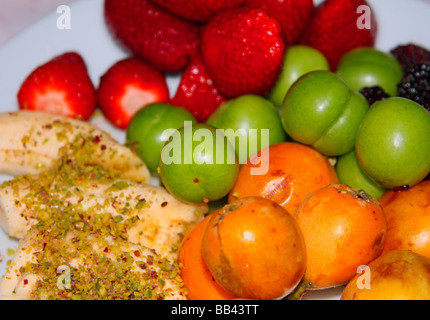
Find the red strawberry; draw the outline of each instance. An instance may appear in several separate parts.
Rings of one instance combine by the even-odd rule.
[[[256,94],[265,95],[277,81],[282,67],[282,63],[285,47],[280,34],[281,30],[279,23],[268,16],[265,10],[242,7],[223,11],[218,14],[204,27],[202,35],[201,52],[208,73],[221,93],[227,97],[232,98],[245,94]]]
[[[370,30],[366,28],[360,29],[359,27],[363,14],[361,10],[358,10],[360,6],[366,6],[371,9],[365,0],[326,0],[315,9],[313,16],[309,24],[305,28],[299,42],[301,44],[310,46],[315,48],[322,52],[328,60],[333,71],[335,70],[340,59],[345,53],[355,48],[367,46],[374,47],[377,30],[375,18],[371,10]]]
[[[73,118],[80,118],[86,120],[90,118],[96,108],[96,91],[87,71],[85,63],[81,56],[77,53],[73,52],[68,52],[54,58],[46,63],[38,67],[30,73],[21,86],[17,96],[20,109],[44,111],[50,113],[57,114]]]
[[[175,95],[170,102],[171,104],[184,107],[192,113],[199,122],[203,122],[217,109],[219,105],[226,101],[226,98],[220,94],[214,86],[212,79],[209,77],[200,57],[196,56],[181,76],[181,80],[179,86]]]
[[[286,0],[282,1],[276,0],[246,0],[245,6],[252,8],[260,8],[264,10],[272,17],[278,20],[282,28],[282,33],[285,44],[288,46],[295,44],[302,32],[305,26],[309,21],[313,12],[314,8],[313,0]]]
[[[207,21],[218,12],[224,9],[235,7],[239,6],[243,4],[245,0],[154,0],[152,1],[167,9],[173,13],[183,18],[194,21],[203,22]]]
[[[147,0],[105,0],[105,15],[106,21],[111,31],[115,38],[135,55],[140,58],[145,60],[161,71],[175,72],[184,69],[190,60],[190,57],[197,52],[199,43],[199,28],[196,24],[183,20],[158,6]]]
[[[137,58],[132,57],[119,61],[109,68],[105,74],[101,77],[97,93],[98,95],[98,103],[101,110],[107,119],[113,124],[121,129],[125,129],[133,115],[141,108],[151,103],[158,102],[167,102],[169,99],[169,92],[165,77],[161,72]]]

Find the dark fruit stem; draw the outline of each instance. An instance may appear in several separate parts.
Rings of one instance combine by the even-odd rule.
[[[294,290],[294,291],[287,296],[284,300],[300,300],[306,292],[308,287],[309,287],[309,282],[306,280],[302,280],[299,284]]]

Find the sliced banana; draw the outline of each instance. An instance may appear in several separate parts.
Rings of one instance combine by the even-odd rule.
[[[61,299],[151,299],[184,300],[186,296],[181,279],[178,272],[178,266],[158,256],[150,249],[124,241],[114,240],[96,233],[87,235],[83,237],[73,231],[53,242],[48,230],[37,231],[33,228],[20,243],[9,269],[0,281],[0,300]]]
[[[0,185],[0,225],[9,236],[20,239],[19,246],[6,273],[0,280],[0,299],[35,299],[68,298],[74,289],[52,286],[63,270],[74,271],[73,276],[82,293],[81,286],[87,284],[90,291],[85,293],[86,297],[97,298],[125,298],[130,294],[137,298],[186,299],[177,264],[177,250],[185,234],[203,219],[208,210],[207,204],[191,204],[180,201],[162,187],[149,185],[151,176],[146,166],[132,150],[112,139],[110,135],[87,122],[35,111],[19,111],[0,114],[0,172],[16,177]],[[132,279],[134,283],[131,291],[127,286]],[[108,271],[102,267],[107,263],[111,266]],[[116,282],[114,287],[107,285]]]
[[[98,164],[108,169],[115,170],[122,173],[122,177],[135,181],[144,182],[150,182],[150,174],[144,162],[129,148],[118,143],[107,133],[97,128],[88,122],[42,112],[21,110],[19,111],[0,114],[0,173],[14,175],[34,174],[53,166],[61,156],[70,155],[84,155],[80,150],[85,149],[86,162]]]
[[[153,249],[162,256],[172,260],[176,259],[177,249],[184,235],[203,218],[208,209],[206,204],[189,204],[180,201],[162,187],[152,186],[127,180],[93,179],[86,179],[73,181],[66,183],[55,176],[39,174],[19,177],[4,183],[0,187],[0,224],[10,237],[23,238],[33,225],[51,219],[55,220],[57,214],[82,214],[83,218],[77,220],[88,221],[106,215],[104,223],[112,223],[112,219],[119,224],[114,227],[121,228],[127,223],[125,231],[128,242],[140,244]],[[136,220],[130,224],[131,219]]]

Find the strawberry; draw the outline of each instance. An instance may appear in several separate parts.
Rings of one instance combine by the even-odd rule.
[[[196,56],[187,68],[183,73],[177,90],[170,102],[172,105],[181,106],[190,111],[199,122],[204,122],[217,109],[219,105],[226,101],[226,98],[218,92],[214,85],[212,80],[207,73],[206,69],[200,57]]]
[[[314,47],[323,53],[329,61],[331,69],[335,71],[340,58],[347,52],[358,47],[374,47],[377,29],[375,18],[371,10],[370,29],[366,28],[359,28],[363,14],[359,8],[361,6],[371,9],[365,0],[326,0],[315,9],[312,19],[305,28],[299,42],[300,44]]]
[[[201,22],[206,22],[213,16],[218,12],[224,9],[229,8],[235,7],[239,6],[243,4],[245,0],[154,0],[152,1],[167,9],[173,13],[183,18],[194,21]]]
[[[18,103],[20,109],[41,111],[66,116],[72,118],[79,118],[84,120],[88,120],[94,112],[96,108],[96,91],[87,71],[85,63],[82,57],[77,52],[67,52],[52,59],[31,72],[22,84],[17,95]]]
[[[107,70],[105,74],[101,76],[99,86],[97,92],[98,100],[98,104],[105,117],[114,125],[121,129],[125,129],[133,115],[141,108],[151,103],[158,102],[167,102],[169,99],[169,92],[165,76],[159,71],[150,65],[135,57],[130,57],[117,62]]]
[[[184,69],[190,61],[190,57],[194,55],[198,50],[199,42],[199,27],[195,24],[184,20],[176,16],[147,0],[105,0],[105,4],[104,11],[106,22],[113,36],[127,49],[136,56],[148,62],[161,71],[176,72]]]
[[[282,34],[285,44],[288,46],[295,44],[302,32],[305,26],[311,18],[314,8],[313,0],[286,0],[282,1],[276,0],[246,0],[245,6],[252,8],[260,8],[264,10],[272,17],[278,20],[282,28]]]
[[[279,23],[268,16],[265,10],[242,7],[222,11],[207,23],[203,29],[201,40],[201,54],[209,75],[213,80],[216,86],[222,94],[229,98],[233,98],[245,94],[254,94],[265,95],[277,81],[282,67],[282,63],[285,47],[280,34],[281,30]]]

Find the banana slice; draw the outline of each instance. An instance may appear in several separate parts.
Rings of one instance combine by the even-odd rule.
[[[143,161],[130,149],[118,143],[107,133],[87,122],[42,112],[21,110],[14,112],[0,114],[0,173],[14,175],[34,174],[51,167],[63,155],[83,155],[82,149],[85,149],[85,161],[103,166],[108,169],[115,170],[122,173],[122,177],[141,182],[150,182],[150,173]]]
[[[157,253],[172,260],[176,259],[176,250],[185,234],[202,219],[208,208],[206,204],[189,204],[180,201],[163,188],[126,180],[92,179],[75,180],[67,182],[68,177],[64,177],[39,174],[19,177],[4,183],[0,187],[0,224],[10,237],[22,238],[34,224],[59,220],[68,214],[80,223],[94,223],[95,219],[102,217],[104,224],[114,223],[113,228],[119,229],[130,242],[155,249]]]
[[[101,298],[124,298],[128,297],[147,298],[185,299],[178,266],[176,266],[177,250],[185,234],[203,219],[208,210],[207,204],[191,204],[180,201],[162,187],[149,185],[150,175],[146,165],[130,149],[119,144],[106,133],[89,123],[49,114],[31,111],[20,111],[0,115],[0,172],[16,177],[0,185],[0,225],[9,236],[21,239],[19,247],[7,272],[0,281],[0,299]],[[72,278],[77,287],[64,290],[54,286],[56,277],[64,270],[72,271]]]
[[[115,240],[97,233],[82,235],[72,231],[61,237],[54,236],[47,230],[39,231],[33,228],[20,243],[12,262],[11,266],[0,281],[0,300],[61,299],[149,299],[184,300],[186,296],[177,265],[158,256],[153,250],[121,240]]]

